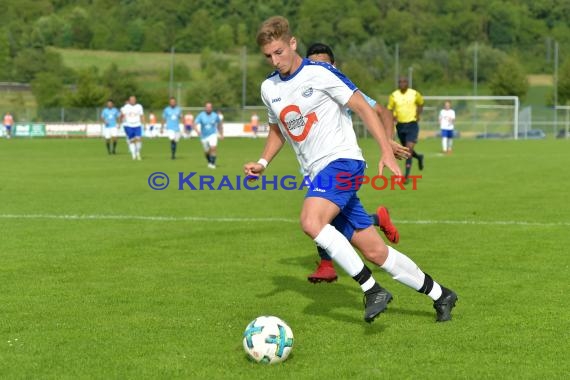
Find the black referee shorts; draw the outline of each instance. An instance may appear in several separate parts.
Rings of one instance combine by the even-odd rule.
[[[419,126],[417,122],[413,121],[414,122],[402,123],[397,123],[396,126],[398,137],[402,145],[405,146],[407,142],[417,143],[419,131]]]

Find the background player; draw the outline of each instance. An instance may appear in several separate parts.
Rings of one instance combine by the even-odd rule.
[[[7,140],[11,138],[14,121],[13,117],[10,112],[6,112],[3,119],[3,123],[5,130]]]
[[[184,130],[184,138],[188,139],[189,138],[191,137],[191,133],[193,129],[194,121],[194,117],[192,113],[186,113],[183,118]]]
[[[145,136],[148,137],[153,138],[158,136],[159,135],[157,119],[155,114],[151,112],[150,114],[149,112],[149,119]]]
[[[121,114],[120,119],[123,125],[128,142],[129,149],[133,160],[141,160],[142,138],[142,127],[144,124],[144,111],[142,105],[138,104],[135,96],[131,95],[129,98],[127,103],[121,109]]]
[[[334,282],[338,277],[332,259],[323,248],[317,246],[318,253],[320,257],[320,261],[316,270],[308,276],[308,280],[313,283],[326,282]],[[387,136],[389,137],[394,153],[400,152],[402,158],[406,158],[410,155],[406,148],[392,140],[393,126],[393,119],[391,114],[386,108],[382,107],[373,99],[362,93],[365,99],[383,121]],[[369,214],[375,226],[379,226],[389,241],[393,243],[397,244],[399,240],[399,233],[396,227],[392,223],[387,208],[383,206],[379,206],[375,214]],[[314,43],[308,48],[306,56],[309,59],[316,62],[325,62],[334,65],[335,61],[333,50],[328,45],[321,43]]]
[[[195,125],[199,127],[199,132],[201,137],[201,141],[208,164],[208,168],[216,169],[217,150],[218,140],[218,132],[221,140],[223,137],[223,125],[218,113],[213,112],[212,104],[209,102],[205,104],[205,109],[195,118]]]
[[[419,169],[423,171],[424,163],[424,156],[416,152],[414,148],[418,141],[419,129],[418,123],[423,109],[424,100],[419,92],[408,87],[408,79],[404,77],[400,77],[398,83],[400,89],[393,91],[389,98],[388,109],[394,112],[396,120],[396,128],[401,144],[409,149],[413,156],[406,160],[406,166],[405,171],[406,183],[408,183],[412,165],[413,157],[418,160]]]
[[[181,108],[177,106],[176,98],[172,97],[169,100],[169,104],[164,110],[162,116],[163,121],[162,128],[163,130],[166,123],[167,134],[171,144],[171,159],[175,159],[176,154],[177,144],[180,138],[180,122],[182,114]]]
[[[253,137],[253,138],[257,138],[257,136],[259,125],[259,118],[257,114],[257,113],[254,112],[251,117],[250,124],[252,129]]]
[[[106,147],[109,154],[116,154],[117,139],[119,127],[117,120],[120,116],[119,110],[114,106],[114,103],[110,98],[107,102],[106,107],[102,111],[100,116],[104,124],[103,133],[104,138],[106,142]]]
[[[451,107],[451,102],[447,100],[444,104],[444,108],[440,111],[439,116],[439,121],[442,139],[442,147],[443,153],[448,153],[449,155],[452,151],[452,145],[454,132],[455,112]]]

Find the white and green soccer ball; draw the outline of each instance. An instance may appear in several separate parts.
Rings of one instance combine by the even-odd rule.
[[[278,363],[286,360],[292,350],[294,338],[291,328],[280,318],[273,316],[260,316],[248,324],[243,335],[243,346],[250,359],[256,362],[269,364]]]

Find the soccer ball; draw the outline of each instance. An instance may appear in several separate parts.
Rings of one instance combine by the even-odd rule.
[[[281,362],[287,359],[292,349],[294,338],[291,328],[280,318],[273,316],[262,316],[255,319],[248,324],[243,335],[243,346],[250,359],[256,362],[271,364]]]

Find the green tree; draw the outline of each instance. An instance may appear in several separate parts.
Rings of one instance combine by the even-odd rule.
[[[75,7],[71,12],[67,18],[71,31],[73,46],[79,48],[89,48],[93,34],[91,27],[91,23],[89,18],[89,14],[87,10],[81,7]]]
[[[508,95],[517,96],[521,99],[524,99],[528,90],[529,84],[523,68],[514,58],[506,58],[496,69],[490,80],[489,85],[493,95],[501,96]]]
[[[11,79],[12,75],[11,71],[12,65],[12,60],[10,56],[10,49],[8,37],[8,34],[6,30],[2,28],[0,31],[0,80],[6,81]]]
[[[31,83],[32,85],[32,92],[36,100],[38,107],[38,116],[41,121],[54,121],[59,119],[60,111],[59,107],[64,106],[65,90],[62,79],[54,73],[39,73]]]
[[[38,73],[45,72],[50,72],[62,78],[66,77],[71,80],[69,69],[66,69],[62,62],[61,55],[58,53],[41,49],[24,49],[18,53],[14,60],[15,74],[15,80],[22,82],[29,82],[33,80]]]
[[[109,90],[102,86],[96,68],[91,68],[89,69],[84,69],[77,74],[77,81],[74,92],[69,93],[66,103],[71,107],[80,108],[98,107],[105,102],[109,95]]]

